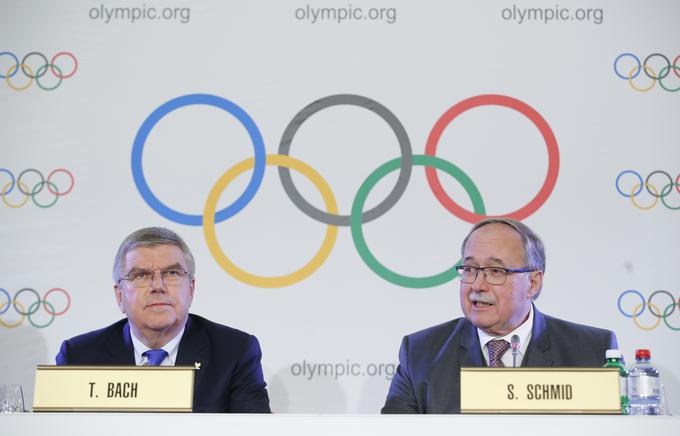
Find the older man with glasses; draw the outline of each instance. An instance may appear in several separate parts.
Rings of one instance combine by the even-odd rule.
[[[532,303],[540,295],[545,267],[545,254],[543,244],[536,234],[521,222],[503,218],[492,218],[477,223],[462,243],[462,265],[456,267],[460,277],[460,301],[464,317],[408,335],[403,339],[399,355],[400,364],[392,381],[382,413],[460,413],[460,367],[494,367],[513,366],[538,367],[602,367],[607,349],[617,348],[616,335],[610,331],[568,322],[542,314]]]
[[[139,230],[128,236],[119,248],[114,261],[113,272],[115,298],[125,318],[107,327],[64,341],[56,358],[57,365],[189,365],[198,368],[195,375],[193,412],[270,413],[269,401],[261,365],[261,353],[258,341],[254,336],[189,313],[195,290],[195,265],[193,256],[184,241],[175,233],[168,229],[152,227]]]

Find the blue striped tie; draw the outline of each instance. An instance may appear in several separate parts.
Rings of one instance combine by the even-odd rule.
[[[148,358],[147,366],[159,366],[161,363],[168,355],[167,351],[160,349],[152,349],[144,352],[142,355]]]

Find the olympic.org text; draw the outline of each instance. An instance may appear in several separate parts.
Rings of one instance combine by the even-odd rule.
[[[180,8],[178,7],[168,7],[162,8],[148,7],[144,4],[140,7],[107,7],[102,4],[98,7],[90,8],[88,15],[91,20],[100,20],[107,24],[113,21],[126,21],[132,23],[139,21],[152,21],[156,20],[171,21],[176,21],[186,25],[190,20],[191,9],[187,7]]]
[[[344,362],[326,363],[316,363],[303,360],[302,362],[292,364],[290,369],[293,376],[298,377],[305,377],[308,381],[314,378],[325,377],[333,378],[336,380],[341,377],[363,377],[367,376],[376,377],[385,377],[386,380],[391,380],[396,370],[397,365],[393,363],[371,363],[364,365],[357,363],[353,363],[349,360]]]
[[[350,3],[345,7],[314,7],[308,4],[303,7],[296,8],[294,12],[295,18],[300,21],[306,21],[312,24],[324,21],[329,22],[334,22],[339,24],[344,23],[368,20],[369,21],[381,21],[390,24],[394,24],[397,19],[397,8],[374,8],[366,9],[359,7],[353,7]]]
[[[598,25],[603,22],[603,9],[577,9],[573,12],[568,8],[560,8],[557,4],[552,8],[523,8],[513,4],[512,8],[506,8],[502,9],[501,14],[502,19],[508,21],[514,21],[518,24],[531,21],[542,22],[546,24],[550,22],[569,21],[588,21]]]

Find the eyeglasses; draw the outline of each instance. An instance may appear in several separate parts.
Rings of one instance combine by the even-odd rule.
[[[516,269],[497,267],[486,267],[464,266],[456,266],[456,269],[463,283],[473,283],[477,278],[479,271],[483,271],[484,278],[488,284],[497,285],[501,285],[506,282],[508,274],[531,272],[536,271],[536,269],[530,268],[522,268]]]
[[[178,268],[167,268],[169,269],[158,270],[134,269],[118,280],[119,282],[123,280],[130,281],[136,288],[147,288],[152,285],[156,272],[159,272],[163,284],[169,286],[178,285],[186,276],[191,277],[191,275],[185,270]]]

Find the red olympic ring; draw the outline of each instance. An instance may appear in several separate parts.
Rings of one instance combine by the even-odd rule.
[[[66,79],[72,77],[76,72],[78,68],[78,62],[75,56],[69,52],[63,51],[55,54],[52,58],[50,62],[52,73],[57,77],[62,79]],[[55,61],[58,57],[63,55],[69,57],[74,61],[74,66],[73,70],[70,74],[66,75],[58,74],[54,69]]]
[[[464,100],[454,105],[443,114],[435,124],[429,135],[425,151],[426,155],[435,156],[439,141],[444,130],[454,119],[466,111],[481,106],[491,105],[502,106],[516,110],[528,118],[538,128],[546,143],[548,154],[548,169],[545,180],[540,190],[530,202],[521,208],[511,213],[494,216],[511,218],[520,221],[526,218],[532,214],[545,203],[554,188],[558,176],[560,159],[557,141],[551,128],[542,116],[526,103],[508,96],[490,94],[475,96]],[[442,205],[454,215],[469,223],[474,224],[490,216],[475,213],[465,209],[454,202],[445,191],[440,181],[435,168],[425,167],[428,183],[435,196]]]
[[[42,300],[43,306],[46,312],[51,315],[56,316],[62,315],[69,309],[71,304],[71,300],[70,296],[67,291],[62,288],[52,288],[44,294]],[[47,306],[47,296],[54,291],[61,291],[65,295],[67,299],[67,303],[65,307],[62,311],[58,312],[50,311]]]
[[[61,168],[59,168],[52,171],[48,176],[46,182],[48,189],[53,195],[58,196],[63,196],[71,192],[74,187],[74,182],[75,182],[73,174],[68,170]],[[53,191],[50,184],[50,180],[53,175],[59,172],[63,172],[67,174],[71,180],[71,184],[69,189],[62,193],[57,192]]]

